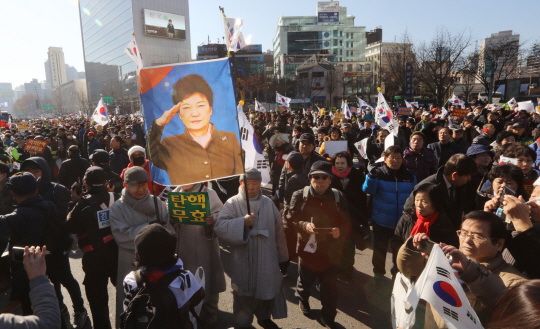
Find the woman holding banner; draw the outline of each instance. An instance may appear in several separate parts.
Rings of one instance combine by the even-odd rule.
[[[172,95],[174,106],[152,122],[149,134],[148,152],[149,158],[155,166],[166,171],[172,185],[181,185],[224,177],[243,174],[243,165],[241,155],[241,148],[235,132],[220,131],[210,122],[213,112],[213,104],[214,98],[212,89],[202,77],[196,74],[190,74],[180,79],[174,84]],[[175,115],[179,116],[186,129],[182,134],[166,137],[161,140],[165,126],[171,122]]]

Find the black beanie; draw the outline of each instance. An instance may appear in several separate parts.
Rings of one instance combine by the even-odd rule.
[[[139,231],[134,241],[136,258],[139,266],[143,266],[147,268],[153,267],[168,268],[176,263],[176,249],[177,239],[176,235],[159,224],[150,224]]]

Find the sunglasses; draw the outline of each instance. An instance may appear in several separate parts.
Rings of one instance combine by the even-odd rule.
[[[314,178],[312,179],[319,180],[325,180],[330,176],[324,175],[314,175],[310,177]]]

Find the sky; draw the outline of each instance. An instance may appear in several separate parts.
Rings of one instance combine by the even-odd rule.
[[[347,14],[355,16],[355,26],[365,26],[367,31],[383,26],[383,41],[395,41],[407,30],[414,42],[429,41],[439,27],[444,27],[454,33],[467,29],[478,44],[492,33],[509,30],[520,34],[520,41],[528,46],[535,41],[540,41],[540,0],[456,0],[452,1],[430,0],[393,0],[371,1],[346,0],[339,3],[347,8]],[[76,67],[78,71],[85,71],[77,0],[0,0],[3,15],[0,21],[0,82],[11,82],[14,88],[32,79],[45,80],[44,63],[47,59],[47,51],[50,46],[63,48],[66,63]],[[222,41],[224,31],[219,6],[224,7],[227,17],[244,19],[242,31],[246,39],[252,44],[262,44],[263,52],[271,48],[279,16],[316,16],[316,0],[199,0],[189,2],[192,58],[195,58],[197,46],[207,42],[209,37],[211,42]]]

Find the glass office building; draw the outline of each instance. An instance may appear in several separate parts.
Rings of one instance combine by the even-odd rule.
[[[113,96],[114,101],[113,106],[118,106],[122,113],[130,113],[140,110],[140,105],[136,67],[134,63],[124,51],[125,47],[133,37],[132,33],[135,32],[138,47],[143,58],[145,67],[189,61],[191,57],[190,48],[189,20],[188,0],[167,0],[156,2],[149,0],[79,0],[79,9],[88,95],[89,102],[93,105],[97,104],[101,96]],[[147,14],[148,10],[174,17],[182,17],[184,21],[182,38],[169,38],[147,34],[148,29],[145,25],[145,20],[149,21]]]
[[[361,61],[365,60],[366,35],[364,26],[355,26],[354,21],[355,17],[351,15],[347,15],[347,7],[339,7],[339,22],[319,22],[317,16],[279,16],[276,33],[273,40],[274,58],[274,72],[280,77],[284,77],[293,72],[293,67],[297,66],[283,60],[285,58],[296,55],[309,57],[310,55],[324,53],[331,54],[335,56],[329,56],[328,60],[333,61]]]

